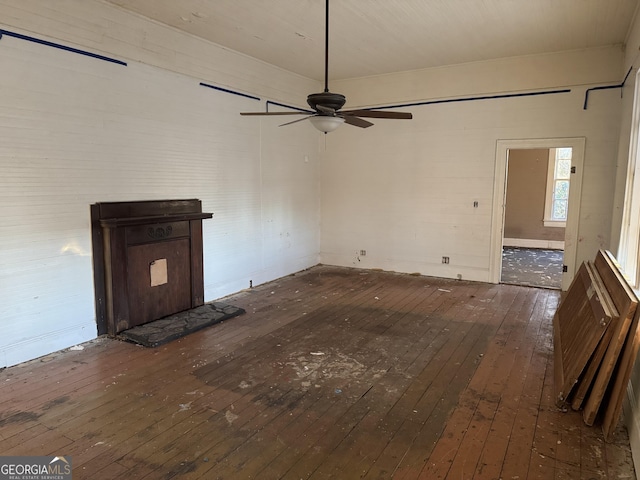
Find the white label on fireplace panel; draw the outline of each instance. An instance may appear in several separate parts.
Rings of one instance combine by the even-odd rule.
[[[150,271],[151,287],[159,286],[168,283],[167,270],[167,259],[160,259],[153,261],[150,265]]]

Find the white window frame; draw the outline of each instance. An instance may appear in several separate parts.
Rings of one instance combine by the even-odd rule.
[[[638,145],[640,141],[640,70],[636,76],[631,130],[624,205],[620,240],[617,258],[628,281],[634,289],[640,288],[640,271],[639,267],[640,261],[640,166]]]
[[[566,227],[566,221],[560,221],[552,219],[552,210],[554,190],[555,181],[556,159],[556,152],[557,148],[550,148],[549,151],[548,161],[547,180],[546,187],[545,206],[543,222],[545,227]]]

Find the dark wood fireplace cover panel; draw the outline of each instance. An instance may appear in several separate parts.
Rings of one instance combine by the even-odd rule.
[[[191,289],[190,280],[191,274],[190,243],[187,238],[170,241],[130,246],[127,253],[128,261],[129,310],[130,315],[128,328],[146,323],[191,308]],[[153,263],[166,264],[166,283],[152,285],[151,271]]]
[[[137,325],[203,305],[204,297],[202,220],[211,218],[214,214],[202,212],[201,201],[196,199],[181,200],[164,200],[98,203],[91,205],[92,241],[97,330],[99,335],[107,333],[113,335]]]

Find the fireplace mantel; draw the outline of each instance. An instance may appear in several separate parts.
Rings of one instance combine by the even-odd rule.
[[[91,205],[94,275],[98,334],[115,335],[122,331],[175,313],[202,305],[204,300],[202,241],[202,219],[212,218],[213,213],[203,213],[200,199],[172,200],[98,203]]]
[[[169,215],[146,216],[136,217],[114,218],[101,219],[100,222],[101,226],[112,228],[133,225],[140,225],[172,222],[198,220],[206,219],[212,217],[212,213],[190,213],[192,214]]]

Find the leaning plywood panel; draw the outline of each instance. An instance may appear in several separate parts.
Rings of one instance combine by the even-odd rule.
[[[619,313],[619,320],[612,329],[612,336],[594,382],[591,392],[584,407],[583,418],[587,425],[593,425],[597,414],[612,376],[621,351],[627,337],[637,307],[638,299],[621,272],[617,263],[610,252],[600,250],[596,257],[595,266]]]
[[[610,441],[617,425],[622,408],[622,404],[629,380],[640,346],[640,332],[638,329],[640,322],[640,310],[636,305],[636,310],[618,363],[610,387],[604,400],[606,404],[603,419],[602,429],[606,440]],[[607,255],[620,272],[622,270],[611,254],[607,251]]]
[[[574,410],[580,409],[591,387],[608,347],[614,329],[610,327],[606,331],[600,340],[596,349],[589,361],[574,391],[571,395],[571,405]],[[593,263],[591,262],[586,262],[587,269],[591,272],[593,280],[597,283],[598,289],[601,293],[600,300],[605,311],[608,311],[612,318],[611,325],[614,325],[618,320],[619,315],[614,303],[607,290]]]
[[[611,312],[605,311],[600,300],[603,293],[599,287],[599,283],[593,277],[593,273],[583,262],[569,289],[566,296],[558,308],[554,317],[554,379],[556,404],[563,406],[569,394],[574,387],[612,319]]]

